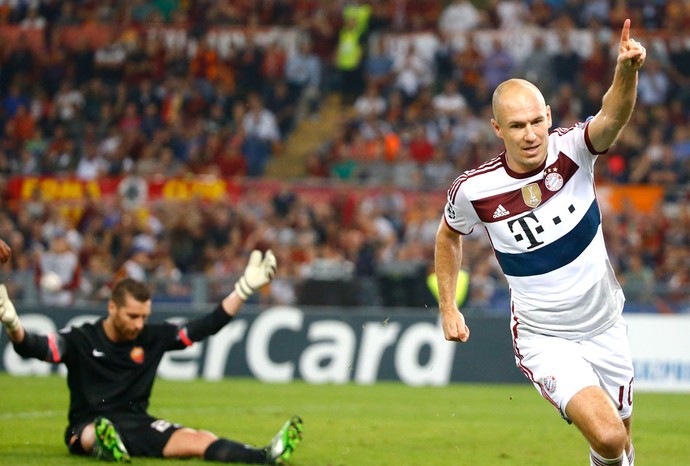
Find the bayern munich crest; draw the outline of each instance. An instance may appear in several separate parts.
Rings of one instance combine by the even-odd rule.
[[[556,377],[550,375],[542,378],[540,382],[541,386],[550,394],[554,393],[557,387]]]
[[[545,182],[545,187],[550,191],[557,191],[562,188],[564,181],[562,176],[559,173],[553,172],[546,175],[544,182]]]

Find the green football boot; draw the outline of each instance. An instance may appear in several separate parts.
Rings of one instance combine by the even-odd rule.
[[[288,420],[273,438],[270,444],[267,448],[267,460],[269,464],[280,465],[284,465],[289,464],[290,459],[294,451],[299,444],[302,438],[303,428],[303,424],[302,419],[298,416],[293,416]]]
[[[111,421],[104,417],[99,417],[94,420],[96,442],[94,445],[94,452],[96,457],[101,460],[113,462],[122,462],[129,463],[131,460],[130,456],[115,427]]]

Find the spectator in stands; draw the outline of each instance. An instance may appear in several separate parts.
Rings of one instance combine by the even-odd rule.
[[[443,9],[439,19],[439,29],[443,35],[452,36],[459,33],[463,33],[477,28],[483,22],[481,12],[468,0],[454,0]]]
[[[55,306],[69,306],[74,304],[76,294],[80,286],[81,270],[77,255],[70,247],[65,230],[55,230],[50,237],[48,250],[39,254],[39,258],[36,269],[35,282],[40,291],[40,299],[43,304]]]
[[[575,49],[570,36],[566,31],[560,31],[558,38],[558,50],[552,56],[552,67],[555,79],[555,85],[558,86],[563,83],[568,83],[572,85],[576,84],[580,71],[582,59]]]
[[[364,77],[367,85],[374,83],[378,89],[388,89],[393,81],[394,75],[394,59],[386,52],[384,36],[380,34],[371,35],[369,51],[365,60],[364,67]]]
[[[75,44],[68,52],[70,70],[69,74],[72,78],[75,86],[80,87],[94,78],[96,73],[95,52],[91,47],[86,37],[81,36],[76,39]],[[64,5],[69,5],[74,2],[65,2]],[[66,11],[67,7],[62,10]]]
[[[554,73],[551,54],[546,45],[546,40],[541,34],[535,34],[533,40],[532,48],[528,54],[523,58],[521,62],[516,64],[515,75],[523,78],[533,83],[543,90],[545,95],[549,95],[553,87],[555,78]]]
[[[426,188],[433,188],[434,186],[445,185],[452,181],[453,174],[455,171],[453,165],[447,156],[445,150],[441,147],[435,147],[434,153],[432,159],[425,164],[422,168],[423,178],[423,186]]]
[[[668,75],[664,69],[659,59],[653,58],[649,61],[647,69],[640,73],[638,86],[639,90],[639,101],[641,105],[651,106],[664,105],[667,101],[671,87],[671,81]]]
[[[684,103],[686,108],[690,102],[690,32],[676,30],[669,36],[668,43],[668,50],[669,72],[674,87],[679,99]]]
[[[610,2],[607,0],[596,0],[585,2],[578,18],[581,24],[590,24],[593,20],[604,23],[610,20]]]
[[[273,40],[264,48],[263,59],[261,69],[262,74],[266,82],[264,87],[268,88],[277,82],[285,79],[286,77],[285,70],[286,72],[287,55],[284,46],[277,40]]]
[[[530,14],[529,16],[533,24],[543,28],[548,26],[552,20],[554,11],[551,4],[555,2],[547,0],[533,0],[530,4]]]
[[[412,128],[411,135],[407,144],[409,151],[410,158],[422,167],[433,158],[435,150],[434,145],[428,135],[426,126],[420,122]]]
[[[509,30],[514,31],[524,27],[525,23],[529,18],[529,6],[526,2],[519,0],[492,0],[488,7],[491,16],[495,16],[496,27],[503,30]]]
[[[32,137],[36,128],[35,122],[26,105],[20,104],[17,108],[16,112],[13,117],[9,120],[8,124],[11,125],[11,131],[9,135],[15,139],[18,146],[22,146],[27,143],[30,137]]]
[[[328,94],[336,90],[335,79],[336,81],[334,62],[335,53],[339,40],[338,29],[337,25],[341,20],[333,15],[329,15],[328,8],[333,8],[338,4],[334,3],[321,3],[317,5],[312,17],[299,21],[297,25],[303,25],[302,29],[306,31],[309,39],[313,47],[314,52],[319,58],[322,68],[322,86],[321,93]]]
[[[127,259],[120,267],[114,275],[113,284],[122,279],[128,277],[139,281],[146,280],[151,270],[151,253],[154,251],[149,247],[142,245],[135,245],[132,249]]]
[[[241,151],[242,146],[238,139],[238,141],[229,141],[216,156],[214,163],[218,170],[218,175],[224,178],[241,177],[247,174],[247,158]]]
[[[364,93],[356,98],[353,106],[356,111],[358,116],[363,120],[367,120],[371,117],[378,118],[382,116],[386,109],[386,104],[385,100],[381,94],[379,87],[373,82],[369,82],[366,86]]]
[[[13,82],[9,84],[7,94],[3,96],[2,102],[5,118],[13,118],[21,106],[28,108],[30,104],[30,100],[25,92],[22,91],[22,85],[18,82]],[[6,70],[3,70],[3,75],[7,74]]]
[[[627,268],[621,275],[621,285],[626,296],[626,300],[636,307],[640,305],[648,305],[654,302],[655,282],[654,271],[644,263],[642,257],[638,254],[633,253],[629,256]]]
[[[411,41],[402,53],[396,56],[394,60],[395,87],[402,92],[403,97],[408,104],[415,100],[419,95],[423,88],[430,86],[434,78],[431,64],[422,54],[419,48]]]
[[[85,103],[82,91],[70,85],[69,81],[63,81],[55,95],[53,101],[59,121],[71,128],[75,128],[74,123],[79,119],[81,110],[83,109]]]
[[[190,62],[190,74],[195,79],[196,83],[202,90],[202,94],[206,97],[210,96],[211,92],[211,83],[215,81],[218,77],[218,69],[220,65],[220,59],[215,49],[209,46],[208,41],[203,38],[197,42],[197,47]]]
[[[500,282],[497,278],[492,275],[492,267],[490,263],[491,258],[487,258],[474,265],[472,272],[469,278],[470,283],[469,296],[469,304],[482,307],[487,308],[493,304],[493,300]]]
[[[78,160],[75,170],[75,176],[80,179],[85,180],[95,180],[106,175],[108,170],[108,163],[106,159],[102,157],[94,145],[90,145],[85,148],[83,155]]]
[[[335,63],[338,74],[339,88],[344,104],[351,105],[355,98],[362,93],[363,85],[363,61],[365,57],[365,41],[368,24],[368,16],[366,8],[360,9],[351,9],[349,14],[344,15],[344,25],[340,30],[338,44],[335,54]]]
[[[609,78],[610,70],[609,48],[607,44],[600,44],[595,42],[592,47],[590,55],[583,60],[580,72],[580,83],[586,86],[587,90],[591,88],[601,87],[603,82]]]
[[[489,88],[493,88],[513,75],[513,71],[515,67],[515,60],[512,56],[506,49],[500,37],[496,37],[492,42],[492,46],[491,50],[487,55],[483,63],[482,72],[484,80]]]
[[[242,152],[247,157],[247,175],[254,177],[263,175],[265,170],[266,165],[273,152],[281,143],[281,136],[275,116],[271,111],[264,106],[262,98],[257,93],[252,93],[248,96],[247,103],[247,112],[243,117],[242,122],[242,126],[245,136]]]
[[[38,65],[39,59],[37,55],[30,45],[26,34],[20,33],[9,54],[7,57],[0,57],[3,59],[2,74],[2,90],[6,92],[8,84],[16,83],[22,86],[29,86],[35,82],[35,72]]]
[[[312,42],[308,39],[302,39],[298,46],[298,50],[286,60],[285,77],[289,87],[290,102],[296,107],[295,122],[296,124],[306,116],[314,117],[318,114],[321,95],[321,60],[313,51]]]
[[[416,189],[420,187],[422,182],[422,170],[423,164],[413,156],[412,147],[402,147],[394,163],[390,167],[390,182],[397,187],[404,189]],[[418,158],[420,155],[420,150],[414,153]]]
[[[443,126],[449,126],[457,122],[467,107],[467,101],[463,95],[458,91],[458,87],[454,79],[449,79],[443,82],[443,90],[435,95],[432,102],[435,113],[435,117],[439,120],[439,124]]]
[[[244,48],[240,50],[237,59],[236,69],[235,73],[238,89],[242,94],[257,93],[264,92],[265,84],[261,70],[264,57],[264,51],[256,42],[254,35],[250,32],[248,35]]]
[[[127,50],[123,43],[117,39],[117,35],[113,31],[109,40],[95,51],[94,58],[94,70],[97,76],[108,86],[112,88],[123,80],[127,55]]]

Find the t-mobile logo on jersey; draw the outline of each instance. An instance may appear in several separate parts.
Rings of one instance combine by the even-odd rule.
[[[530,244],[526,249],[532,249],[545,243],[537,240],[536,235],[540,234],[544,232],[544,227],[541,225],[534,212],[530,212],[530,213],[522,217],[507,222],[510,232],[514,234],[515,240],[519,242],[524,240],[526,238]],[[560,216],[555,216],[552,220],[554,225],[558,225],[563,221]],[[575,207],[571,204],[568,208],[568,212],[571,214],[575,212]],[[527,220],[532,220],[536,225],[531,228]],[[522,231],[516,231],[517,228],[516,223]]]
[[[525,239],[525,236],[530,243],[527,249],[531,249],[545,243],[542,241],[537,241],[535,234],[541,234],[545,229],[540,225],[538,220],[533,212],[530,213],[520,218],[512,220],[507,223],[510,230],[514,235],[515,240],[519,242]],[[529,226],[527,220],[533,220],[538,225],[534,228],[534,232]],[[521,228],[522,232],[516,232],[516,223]]]

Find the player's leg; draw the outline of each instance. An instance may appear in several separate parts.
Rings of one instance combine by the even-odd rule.
[[[186,427],[180,427],[172,433],[162,451],[162,456],[166,458],[176,457],[177,458],[187,458],[194,457],[203,458],[204,453],[209,446],[219,438],[210,432],[197,430]]]
[[[183,427],[178,429],[171,435],[162,452],[162,456],[166,458],[186,458],[195,457],[211,461],[231,463],[260,464],[266,464],[266,450],[262,448],[255,448],[249,445],[218,437],[210,432]]]
[[[303,428],[301,418],[294,416],[287,421],[273,438],[268,446],[259,449],[227,439],[221,438],[211,443],[203,454],[203,458],[210,461],[217,461],[229,463],[268,464],[276,464],[283,465],[288,463],[295,449],[301,441]]]
[[[627,457],[628,457],[629,466],[634,466],[635,450],[632,441],[631,432],[632,416],[631,416],[623,420],[627,433],[628,441],[626,448]]]
[[[77,455],[90,455],[95,441],[95,432],[93,427],[93,423],[85,423],[80,425],[68,426],[66,430],[64,439],[70,453]]]
[[[220,438],[209,432],[183,427],[177,428],[170,436],[162,451],[162,457],[174,457],[181,458],[196,457],[211,461],[231,463],[260,464],[286,464],[302,438],[302,422],[299,417],[295,416],[286,422],[267,447],[259,448],[224,438]]]
[[[619,461],[627,438],[623,423],[610,397],[602,387],[598,374],[586,357],[586,349],[578,342],[535,334],[518,328],[515,334],[514,347],[518,366],[544,398],[557,408],[565,420],[576,424],[585,435],[595,453],[594,465],[615,464],[628,464],[619,462],[609,463],[605,460]]]
[[[88,455],[109,461],[120,462],[130,462],[130,455],[115,425],[108,419],[104,417],[98,417],[92,422],[83,423],[75,426],[69,426],[65,433],[65,441],[71,454]]]
[[[608,394],[600,387],[591,386],[582,389],[573,396],[567,404],[565,410],[568,419],[576,425],[590,444],[591,452],[591,464],[596,466],[603,465],[628,465],[625,449],[628,442],[627,430]]]
[[[625,449],[630,465],[634,465],[634,448],[632,443],[631,430],[634,392],[633,388],[634,374],[631,351],[627,335],[627,325],[621,320],[605,332],[583,343],[585,357],[590,361],[601,382],[601,386],[608,395],[612,401],[618,416],[622,419],[626,434]]]

